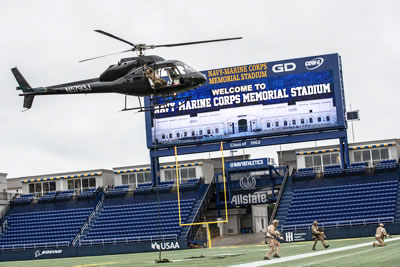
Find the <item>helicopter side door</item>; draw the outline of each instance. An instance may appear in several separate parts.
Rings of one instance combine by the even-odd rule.
[[[124,79],[123,86],[125,93],[126,94],[131,95],[135,95],[144,96],[152,94],[152,88],[146,76],[142,67],[140,67],[133,70],[126,75],[123,79]]]
[[[144,65],[144,71],[145,75],[148,79],[151,86],[154,89],[166,88],[174,86],[180,85],[180,78],[181,76],[179,71],[174,64],[159,64],[152,68],[154,66],[150,66]]]

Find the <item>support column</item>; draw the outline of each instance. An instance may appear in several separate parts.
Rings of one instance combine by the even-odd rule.
[[[271,186],[272,196],[271,196],[273,200],[275,197],[274,189],[275,183],[275,182],[274,178],[272,174],[273,170],[273,167],[269,167],[270,182]]]
[[[150,152],[151,168],[151,173],[152,181],[153,185],[159,185],[160,183],[160,173],[159,158],[156,156],[152,156],[151,150]]]
[[[215,174],[215,178],[216,192],[216,199],[217,213],[217,217],[219,218],[221,217],[220,200],[220,196],[219,198],[220,191],[219,180],[218,178],[219,174]]]
[[[342,168],[346,168],[350,167],[350,165],[349,154],[348,147],[347,132],[344,138],[340,138],[340,146],[341,162]]]

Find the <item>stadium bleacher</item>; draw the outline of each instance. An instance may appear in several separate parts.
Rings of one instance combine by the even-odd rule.
[[[106,200],[105,206],[90,229],[81,239],[81,245],[107,242],[132,241],[166,239],[172,238],[177,239],[183,227],[179,226],[178,202],[175,200],[156,202],[113,205],[109,205]],[[182,223],[185,223],[192,209],[196,199],[183,199],[181,202],[181,217]]]
[[[356,163],[352,163],[350,167],[350,168],[345,169],[346,176],[347,175],[362,175],[366,173],[366,170],[368,166],[368,163],[366,162],[358,162]]]
[[[19,197],[15,199],[14,204],[17,205],[25,205],[30,204],[33,200],[35,196],[35,193],[31,193],[33,194],[23,194]]]
[[[59,246],[68,246],[77,234],[82,225],[90,214],[93,208],[78,208],[51,210],[44,209],[39,211],[25,212],[17,212],[9,215],[6,222],[7,227],[5,233],[0,236],[0,248],[18,248],[41,247],[45,247],[54,245]]]
[[[314,220],[317,220],[321,226],[328,227],[337,227],[384,222],[394,222],[398,215],[396,211],[398,208],[399,180],[397,172],[398,168],[398,163],[394,160],[383,160],[375,166],[375,175],[372,168],[366,176],[367,162],[353,163],[350,168],[344,170],[338,165],[325,166],[323,177],[333,179],[315,179],[306,181],[302,181],[296,178],[300,172],[307,173],[299,177],[311,177],[311,169],[300,170],[292,175],[293,183],[291,180],[283,196],[282,203],[278,211],[277,216],[282,222],[281,229],[284,231],[290,231],[300,229],[308,229]]]
[[[0,236],[0,250],[13,249],[21,249],[45,247],[75,246],[111,243],[160,240],[177,240],[180,235],[186,235],[182,231],[183,227],[179,226],[179,218],[178,205],[176,193],[171,195],[170,191],[174,186],[174,182],[165,182],[156,187],[146,184],[140,188],[151,189],[145,194],[138,194],[134,191],[128,195],[129,185],[116,186],[108,190],[90,189],[75,196],[75,190],[71,190],[46,193],[31,204],[37,194],[23,195],[15,200],[22,199],[19,203],[15,203],[6,215],[2,219],[3,230]],[[208,185],[202,185],[201,190],[199,188],[200,179],[191,179],[181,184],[184,190],[181,194],[180,210],[182,224],[192,219],[201,205],[202,197]]]
[[[382,160],[382,161],[377,164],[376,163],[375,170],[376,172],[381,173],[379,172],[392,171],[397,170],[398,166],[398,164],[396,160]]]
[[[98,189],[95,188],[91,188],[87,190],[80,193],[77,197],[79,200],[90,199],[94,198],[95,197],[98,190]]]
[[[339,164],[334,164],[336,165],[331,165],[325,166],[324,171],[324,177],[337,177],[343,175],[343,170]]]
[[[310,179],[314,179],[316,177],[316,173],[315,173],[313,168],[300,168],[293,174],[293,178],[297,180]]]
[[[129,185],[118,185],[120,186],[115,186],[115,187],[106,191],[106,197],[117,197],[126,195],[126,194],[129,190]]]

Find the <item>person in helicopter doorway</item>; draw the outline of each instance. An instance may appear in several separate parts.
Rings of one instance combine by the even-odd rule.
[[[163,79],[159,77],[158,76],[154,70],[146,64],[143,65],[144,69],[144,75],[149,79],[150,83],[153,88],[158,88],[163,87],[167,85],[167,82]]]

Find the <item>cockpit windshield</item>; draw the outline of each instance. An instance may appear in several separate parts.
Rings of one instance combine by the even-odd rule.
[[[195,72],[198,72],[195,69],[186,64],[182,62],[179,61],[175,63],[176,68],[178,69],[181,74],[187,74]]]

